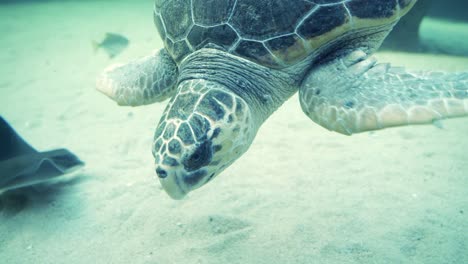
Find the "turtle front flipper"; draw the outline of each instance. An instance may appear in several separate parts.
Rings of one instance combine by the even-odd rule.
[[[303,111],[315,122],[326,128],[346,135],[389,127],[416,124],[427,124],[439,119],[468,116],[468,72],[454,73],[432,72],[427,71],[411,72],[399,67],[393,67],[388,64],[377,64],[376,59],[361,51],[355,51],[347,55],[327,62],[311,71],[300,89],[300,101]]]
[[[167,52],[163,48],[153,54],[126,64],[112,65],[105,70],[98,79],[96,84],[97,89],[115,101],[120,105],[133,106],[144,105],[162,101],[173,95],[175,92],[178,75],[178,69],[176,64]]]

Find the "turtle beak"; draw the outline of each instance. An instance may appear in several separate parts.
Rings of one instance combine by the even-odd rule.
[[[181,184],[182,182],[182,175],[180,175],[176,172],[168,172],[162,169],[158,168],[156,171],[158,175],[161,184],[163,188],[170,197],[176,200],[178,200],[182,199],[187,195],[188,191],[187,191],[183,188]]]

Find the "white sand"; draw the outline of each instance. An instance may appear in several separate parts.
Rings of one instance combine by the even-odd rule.
[[[0,213],[0,263],[185,263],[273,263],[468,263],[468,119],[445,120],[443,130],[432,126],[403,127],[347,137],[329,132],[308,120],[301,110],[296,96],[289,101],[265,123],[250,150],[214,181],[181,201],[171,200],[160,187],[154,172],[150,148],[154,129],[164,109],[164,104],[133,108],[121,108],[94,90],[94,79],[97,73],[111,62],[103,53],[92,54],[91,41],[98,40],[108,31],[122,33],[130,38],[132,44],[117,60],[124,61],[144,55],[161,45],[151,21],[152,1],[109,2],[93,1],[77,4],[73,2],[0,6],[0,113],[32,144],[40,150],[67,147],[88,163],[74,181],[51,190],[31,193],[29,201],[7,203]],[[413,68],[437,68],[451,71],[468,69],[468,58],[387,53],[380,56],[395,63]]]

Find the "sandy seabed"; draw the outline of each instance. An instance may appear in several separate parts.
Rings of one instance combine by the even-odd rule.
[[[215,180],[181,201],[173,201],[162,190],[153,171],[153,162],[150,149],[154,130],[166,104],[158,104],[135,108],[120,107],[94,90],[94,81],[97,74],[110,63],[132,60],[162,46],[151,21],[152,1],[84,1],[80,3],[59,1],[41,4],[0,5],[0,113],[33,145],[41,151],[66,146],[86,162],[86,167],[67,183],[44,189],[31,190],[27,197],[4,203],[0,213],[0,263],[155,263],[159,264],[180,263],[272,263],[468,263],[468,119],[443,120],[443,127],[429,126],[402,127],[348,137],[327,131],[309,120],[301,111],[296,95],[286,103],[262,127],[249,151]],[[468,58],[430,55],[414,55],[388,52],[379,54],[380,59],[412,68],[454,71],[468,70]],[[93,53],[91,41],[101,39],[105,32],[119,32],[131,40],[130,47],[113,62],[103,52]]]

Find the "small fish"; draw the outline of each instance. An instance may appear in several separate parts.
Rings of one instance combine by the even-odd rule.
[[[95,51],[99,49],[103,49],[108,55],[111,59],[115,57],[119,54],[129,45],[129,41],[125,36],[115,33],[106,33],[106,35],[104,39],[100,42],[93,41],[93,46]]]

